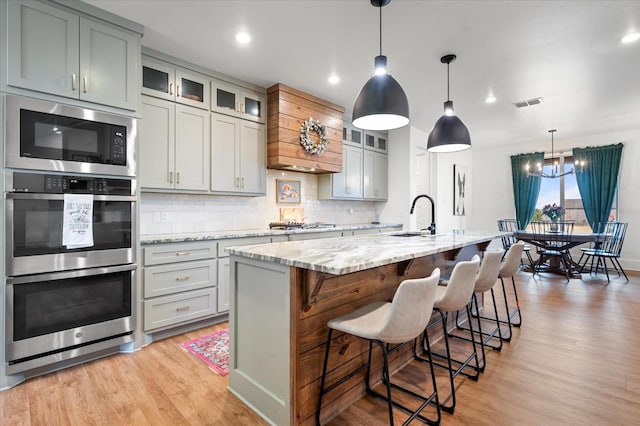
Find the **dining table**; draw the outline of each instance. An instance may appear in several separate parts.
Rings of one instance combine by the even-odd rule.
[[[569,250],[574,247],[588,243],[592,243],[596,244],[601,241],[605,234],[599,233],[575,233],[563,235],[559,238],[555,236],[551,238],[545,234],[522,230],[514,231],[514,237],[519,240],[537,247],[542,251],[552,248],[552,249],[569,253],[565,258],[569,269],[561,262],[559,257],[551,257],[542,270],[545,272],[551,272],[566,275],[571,278],[581,278],[581,266],[572,259]],[[531,265],[523,270],[534,272],[534,265]]]

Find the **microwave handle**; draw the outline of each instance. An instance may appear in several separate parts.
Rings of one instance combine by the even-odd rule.
[[[6,193],[6,198],[10,200],[64,200],[64,194],[54,194],[32,193]],[[100,195],[99,195],[93,195],[93,201],[116,201],[135,202],[137,197],[131,196]]]

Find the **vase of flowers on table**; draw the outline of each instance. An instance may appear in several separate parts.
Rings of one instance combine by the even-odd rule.
[[[548,217],[554,224],[562,217],[563,217],[566,211],[564,207],[557,205],[555,203],[551,205],[548,204],[544,206],[542,210],[542,214]],[[557,229],[557,224],[556,227]]]

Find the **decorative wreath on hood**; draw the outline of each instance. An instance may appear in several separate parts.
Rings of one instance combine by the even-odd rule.
[[[304,148],[306,152],[314,155],[318,155],[326,150],[328,143],[327,131],[325,126],[321,124],[319,120],[309,118],[302,123],[300,130],[300,143]],[[311,131],[319,134],[319,142],[315,145],[311,140],[309,135]]]

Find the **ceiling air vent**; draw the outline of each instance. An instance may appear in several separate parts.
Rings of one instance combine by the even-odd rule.
[[[542,97],[536,97],[538,98],[534,98],[526,100],[513,102],[514,106],[518,108],[521,108],[542,103],[543,99]]]

